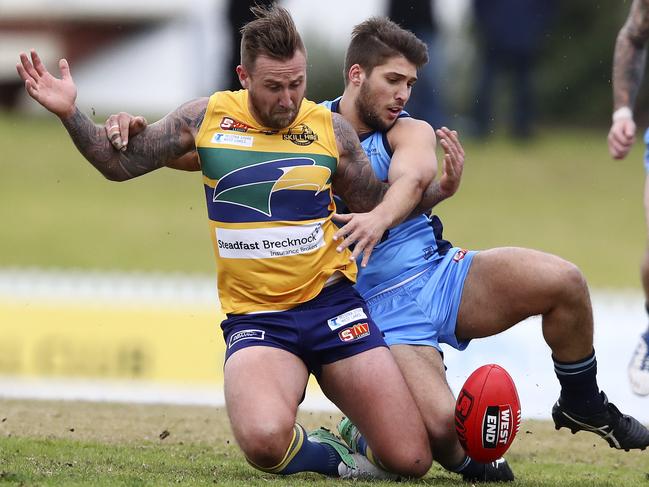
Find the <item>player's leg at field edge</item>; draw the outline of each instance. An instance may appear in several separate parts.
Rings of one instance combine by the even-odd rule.
[[[401,372],[388,348],[378,347],[330,364],[323,365],[320,383],[322,390],[359,429],[382,466],[392,472],[408,477],[422,477],[432,465],[432,456],[423,420]]]

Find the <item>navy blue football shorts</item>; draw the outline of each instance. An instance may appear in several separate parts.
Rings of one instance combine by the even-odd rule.
[[[301,358],[310,372],[319,378],[322,366],[381,346],[387,347],[381,332],[370,317],[365,302],[348,280],[324,288],[317,297],[309,301],[287,311],[238,315],[230,315],[221,324],[226,346],[225,361],[239,349],[254,346],[267,346],[285,350]]]

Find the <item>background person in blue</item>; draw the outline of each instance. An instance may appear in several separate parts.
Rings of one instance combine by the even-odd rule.
[[[608,138],[609,151],[614,159],[624,159],[635,141],[636,127],[633,116],[633,110],[646,65],[647,45],[649,38],[649,0],[634,0],[625,23],[619,32],[615,47],[613,66],[613,86],[614,110]],[[649,326],[639,340],[628,368],[629,380],[634,393],[644,396],[649,395]],[[641,265],[641,276],[645,297],[645,306],[649,314],[649,246],[648,246]],[[646,222],[649,229],[649,177],[645,179],[644,201]],[[649,176],[649,129],[645,135],[646,150],[645,155],[645,170]]]
[[[543,315],[543,334],[553,353],[555,369],[561,385],[561,397],[553,411],[555,424],[577,430],[594,430],[617,448],[643,448],[649,445],[649,432],[634,419],[623,415],[600,393],[596,380],[596,362],[592,344],[593,326],[589,295],[584,278],[575,266],[555,256],[528,249],[501,248],[478,252],[470,252],[453,246],[442,238],[442,225],[437,217],[418,216],[390,230],[387,240],[375,247],[369,265],[360,269],[357,288],[366,299],[374,320],[382,330],[424,418],[435,459],[446,468],[462,474],[466,480],[512,480],[513,476],[506,462],[479,464],[466,457],[458,441],[454,425],[454,397],[447,383],[439,343],[446,343],[458,349],[465,349],[470,339],[494,335],[533,315]],[[401,186],[405,196],[411,186],[436,169],[434,132],[427,123],[405,116],[403,111],[416,77],[421,52],[426,46],[387,18],[372,18],[355,27],[345,61],[345,89],[342,97],[326,104],[350,122],[358,134],[379,179]],[[458,188],[464,157],[455,133],[444,129],[436,131],[444,151],[444,174],[425,191],[421,206],[433,206],[453,194]],[[342,421],[341,434],[351,446],[373,458],[352,424]],[[112,141],[120,145],[132,119],[126,113],[108,118],[106,127],[121,126],[121,135]]]
[[[509,125],[512,137],[523,139],[532,136],[535,106],[534,73],[543,41],[552,22],[557,4],[556,0],[474,0],[473,5],[478,38],[478,51],[480,71],[478,75],[473,112],[476,135],[484,137],[490,134],[494,124],[494,100],[499,74],[511,74],[510,94],[511,92]]]

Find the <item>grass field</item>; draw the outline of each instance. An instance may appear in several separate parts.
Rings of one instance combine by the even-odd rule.
[[[259,472],[248,466],[234,441],[228,425],[225,410],[212,408],[178,406],[0,400],[0,485],[42,486],[57,485],[130,486],[158,485],[289,486],[331,486],[331,480],[316,474],[301,474],[288,477],[279,477]],[[518,478],[514,485],[529,486],[613,486],[646,487],[649,482],[649,452],[621,452],[612,450],[601,440],[585,433],[574,436],[564,430],[556,432],[549,422],[526,421],[507,456]],[[425,479],[399,484],[439,486],[467,485],[435,464]],[[308,429],[322,425],[334,428],[339,417],[326,413],[301,413],[299,420]],[[391,485],[387,483],[354,482],[354,485]]]
[[[0,114],[0,218],[0,266],[135,271],[157,271],[214,274],[200,174],[165,170],[121,184],[106,181],[79,155],[55,118],[27,118]],[[445,236],[458,245],[479,249],[505,245],[528,246],[560,254],[580,265],[593,287],[639,288],[638,264],[646,241],[641,196],[644,178],[641,146],[637,146],[627,162],[612,162],[607,155],[604,131],[546,130],[531,144],[515,145],[500,137],[484,143],[468,140],[465,175],[460,193],[437,209],[445,224]],[[262,474],[249,467],[234,444],[224,410],[189,407],[12,401],[0,399],[0,485],[291,485],[330,485],[330,481],[314,474],[280,478]],[[508,456],[519,479],[516,485],[619,486],[649,486],[649,452],[624,453],[610,450],[604,442],[593,437],[554,431],[549,423],[527,421]],[[460,485],[458,478],[434,467],[426,478],[411,485]],[[334,426],[338,418],[327,414],[305,413],[300,420],[306,427]]]
[[[77,152],[55,117],[29,118],[0,114],[0,143],[3,148],[0,165],[0,213],[3,223],[0,242],[0,266],[161,271],[212,274],[214,267],[206,219],[200,175],[165,170],[120,184],[105,181]],[[608,157],[604,131],[582,131],[574,129],[546,130],[530,144],[518,145],[500,137],[483,143],[468,140],[465,175],[459,194],[440,205],[437,211],[445,221],[446,237],[459,246],[478,249],[507,245],[527,246],[553,252],[577,263],[583,269],[592,287],[639,288],[638,265],[646,241],[642,208],[643,167],[640,142],[625,162],[614,162]]]

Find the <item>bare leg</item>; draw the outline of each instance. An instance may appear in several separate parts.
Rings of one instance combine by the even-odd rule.
[[[530,316],[543,315],[543,334],[556,359],[563,362],[572,362],[582,359],[593,351],[593,323],[591,305],[586,282],[576,266],[558,257],[533,250],[517,248],[498,248],[478,253],[475,257],[466,280],[458,317],[456,335],[462,339],[490,336],[501,332]]]
[[[641,279],[645,296],[645,303],[649,303],[649,245],[648,243],[641,265]],[[646,226],[648,233],[648,237],[647,241],[649,242],[649,176],[647,176],[645,180],[644,197],[644,203]]]
[[[649,328],[648,326],[639,338],[630,362],[628,369],[629,379],[632,391],[637,394],[643,396],[649,395]],[[649,314],[649,244],[644,254],[641,266],[641,278],[643,286],[645,299],[645,308]],[[649,175],[645,180],[644,202],[646,223],[646,227],[649,232]]]
[[[234,435],[246,457],[255,464],[264,468],[269,468],[279,464],[287,451],[292,438],[298,405],[304,391],[308,377],[307,369],[301,359],[286,351],[271,347],[257,346],[242,349],[233,354],[226,363],[224,373],[226,406]]]
[[[422,477],[431,466],[432,459],[424,425],[420,414],[404,379],[388,348],[379,347],[323,366],[320,384],[325,393],[358,427],[363,434],[374,453],[388,470],[408,477]]]
[[[645,299],[645,307],[649,302],[649,245],[648,245],[643,255],[640,269],[641,273],[641,279],[643,287]]]
[[[606,440],[610,446],[620,449],[645,449],[649,444],[649,431],[635,419],[621,413],[600,394],[596,379],[596,362],[593,350],[593,324],[590,300],[586,283],[580,271],[572,264],[552,255],[530,250],[514,248],[503,248],[486,251],[476,255],[466,280],[458,318],[457,335],[461,338],[473,338],[497,334],[529,316],[541,314],[543,334],[553,353],[555,371],[561,384],[561,396],[551,411],[556,428],[566,427],[574,432],[582,430],[593,432]]]
[[[443,361],[439,351],[433,347],[425,346],[401,345],[392,345],[391,350],[405,378],[409,388],[422,415],[428,433],[434,459],[444,467],[450,470],[458,466],[465,459],[465,454],[458,440],[454,424],[455,399],[447,383]]]

